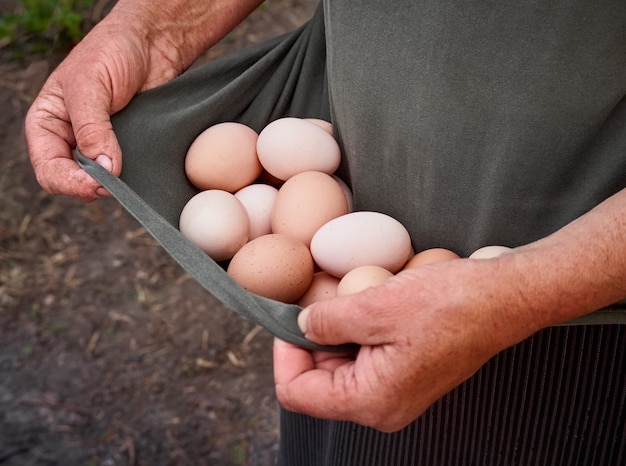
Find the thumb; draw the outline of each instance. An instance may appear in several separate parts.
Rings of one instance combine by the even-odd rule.
[[[389,343],[389,336],[393,334],[393,327],[395,319],[390,319],[385,314],[385,309],[375,304],[376,300],[372,299],[373,289],[369,289],[364,291],[350,295],[317,302],[303,309],[298,316],[297,320],[299,328],[310,341],[323,345],[339,345],[352,343],[371,346]]]
[[[92,201],[100,195],[98,190],[105,189],[75,162],[71,149],[76,145],[75,128],[84,128],[80,134],[79,150],[117,175],[121,170],[121,153],[107,113],[90,109],[85,111],[73,109],[71,114],[67,102],[73,100],[80,100],[84,97],[89,102],[83,93],[66,98],[57,74],[52,74],[30,107],[25,120],[25,132],[29,150],[29,154],[38,182],[50,194],[66,194],[86,202]],[[88,124],[86,120],[96,121],[96,124]],[[89,141],[105,141],[99,143]],[[85,146],[91,148],[86,151]]]

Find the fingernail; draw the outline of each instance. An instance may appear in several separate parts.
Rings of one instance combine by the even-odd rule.
[[[112,160],[107,156],[103,154],[101,154],[95,159],[96,163],[97,163],[110,172],[112,171]]]
[[[304,309],[304,310],[300,312],[297,318],[297,322],[298,326],[303,334],[306,334],[307,326],[307,321],[309,313],[309,309]]]
[[[107,197],[111,195],[108,190],[107,190],[103,187],[98,187],[95,192],[98,196]]]

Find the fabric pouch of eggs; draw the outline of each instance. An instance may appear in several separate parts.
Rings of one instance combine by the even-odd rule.
[[[317,118],[330,121],[326,77],[324,26],[322,13],[319,9],[310,21],[295,31],[218,59],[188,71],[169,83],[136,96],[125,109],[112,117],[113,127],[123,152],[123,170],[119,179],[77,151],[78,163],[104,186],[146,229],[161,245],[201,286],[225,305],[283,340],[311,349],[345,350],[345,347],[323,347],[308,341],[299,330],[296,320],[301,307],[256,295],[245,290],[215,261],[182,235],[178,227],[180,214],[187,201],[201,191],[188,180],[184,170],[185,154],[196,137],[207,128],[222,122],[237,121],[259,132],[271,122],[282,117]]]
[[[330,121],[329,99],[326,81],[326,65],[324,21],[321,3],[312,19],[295,31],[191,69],[169,83],[136,96],[125,109],[112,116],[113,127],[123,153],[123,169],[119,179],[76,150],[78,163],[110,192],[146,229],[177,262],[207,291],[240,315],[263,327],[277,337],[306,348],[342,352],[346,347],[327,347],[317,345],[305,339],[296,324],[300,306],[258,296],[245,290],[217,263],[183,235],[178,228],[180,214],[187,201],[200,191],[185,175],[184,156],[195,138],[205,129],[222,122],[240,122],[259,132],[271,122],[283,117],[314,118]],[[603,323],[606,315],[597,312],[581,320],[580,324]]]

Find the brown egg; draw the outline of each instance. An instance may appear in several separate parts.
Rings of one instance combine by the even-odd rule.
[[[252,293],[286,303],[292,303],[305,293],[313,280],[314,266],[312,257],[307,247],[303,244],[290,236],[278,234],[269,234],[257,238],[247,243],[237,252],[228,265],[227,273],[245,289]]]
[[[330,175],[321,172],[309,171],[297,174],[287,180],[280,188],[274,204],[271,221],[272,232],[289,235],[308,246],[313,236],[320,227],[331,220],[349,212],[348,203],[344,191],[337,181]]]
[[[306,292],[300,297],[296,303],[301,306],[304,307],[316,302],[332,298],[336,296],[339,279],[325,272],[322,271],[314,273],[312,282]]]
[[[404,265],[403,270],[427,264],[432,263],[456,259],[460,258],[460,256],[450,250],[443,248],[430,248],[422,251],[416,254]]]
[[[200,134],[193,142],[189,148],[185,160],[185,173],[193,185],[202,190],[219,189],[233,193],[256,180],[262,172],[262,167],[256,153],[257,132],[245,125],[234,122],[225,122],[210,127]]]
[[[348,210],[349,212],[353,212],[353,205],[354,205],[352,192],[348,185],[338,176],[333,174],[332,176],[337,182],[340,186],[344,192],[348,205]]]
[[[377,286],[381,284],[394,275],[389,271],[383,267],[372,265],[364,265],[351,270],[343,276],[338,285],[337,290],[337,296],[343,296],[361,291],[367,288]]]

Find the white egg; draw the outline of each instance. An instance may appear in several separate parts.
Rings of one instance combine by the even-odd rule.
[[[295,175],[305,171],[319,171],[330,175],[335,172],[340,163],[341,155],[339,146],[333,136],[319,126],[300,118],[286,117],[274,121],[268,124],[260,133],[257,140],[257,155],[262,166],[271,175],[281,180],[286,180]]]
[[[278,192],[276,188],[267,184],[258,183],[246,186],[235,193],[235,197],[243,204],[249,214],[250,224],[249,241],[263,235],[271,233],[271,216]]]
[[[385,214],[368,211],[358,211],[341,216],[326,223],[316,232],[311,241],[310,248],[314,259],[320,268],[341,279],[346,273],[355,268],[364,265],[375,265],[386,269],[393,273],[399,271],[413,253],[410,236],[405,227],[397,220]]]
[[[249,233],[249,219],[247,211],[241,202],[231,193],[221,190],[206,190],[195,195],[185,205],[180,216],[179,227],[182,234],[208,254],[213,260],[220,261],[229,259],[248,241]]]

